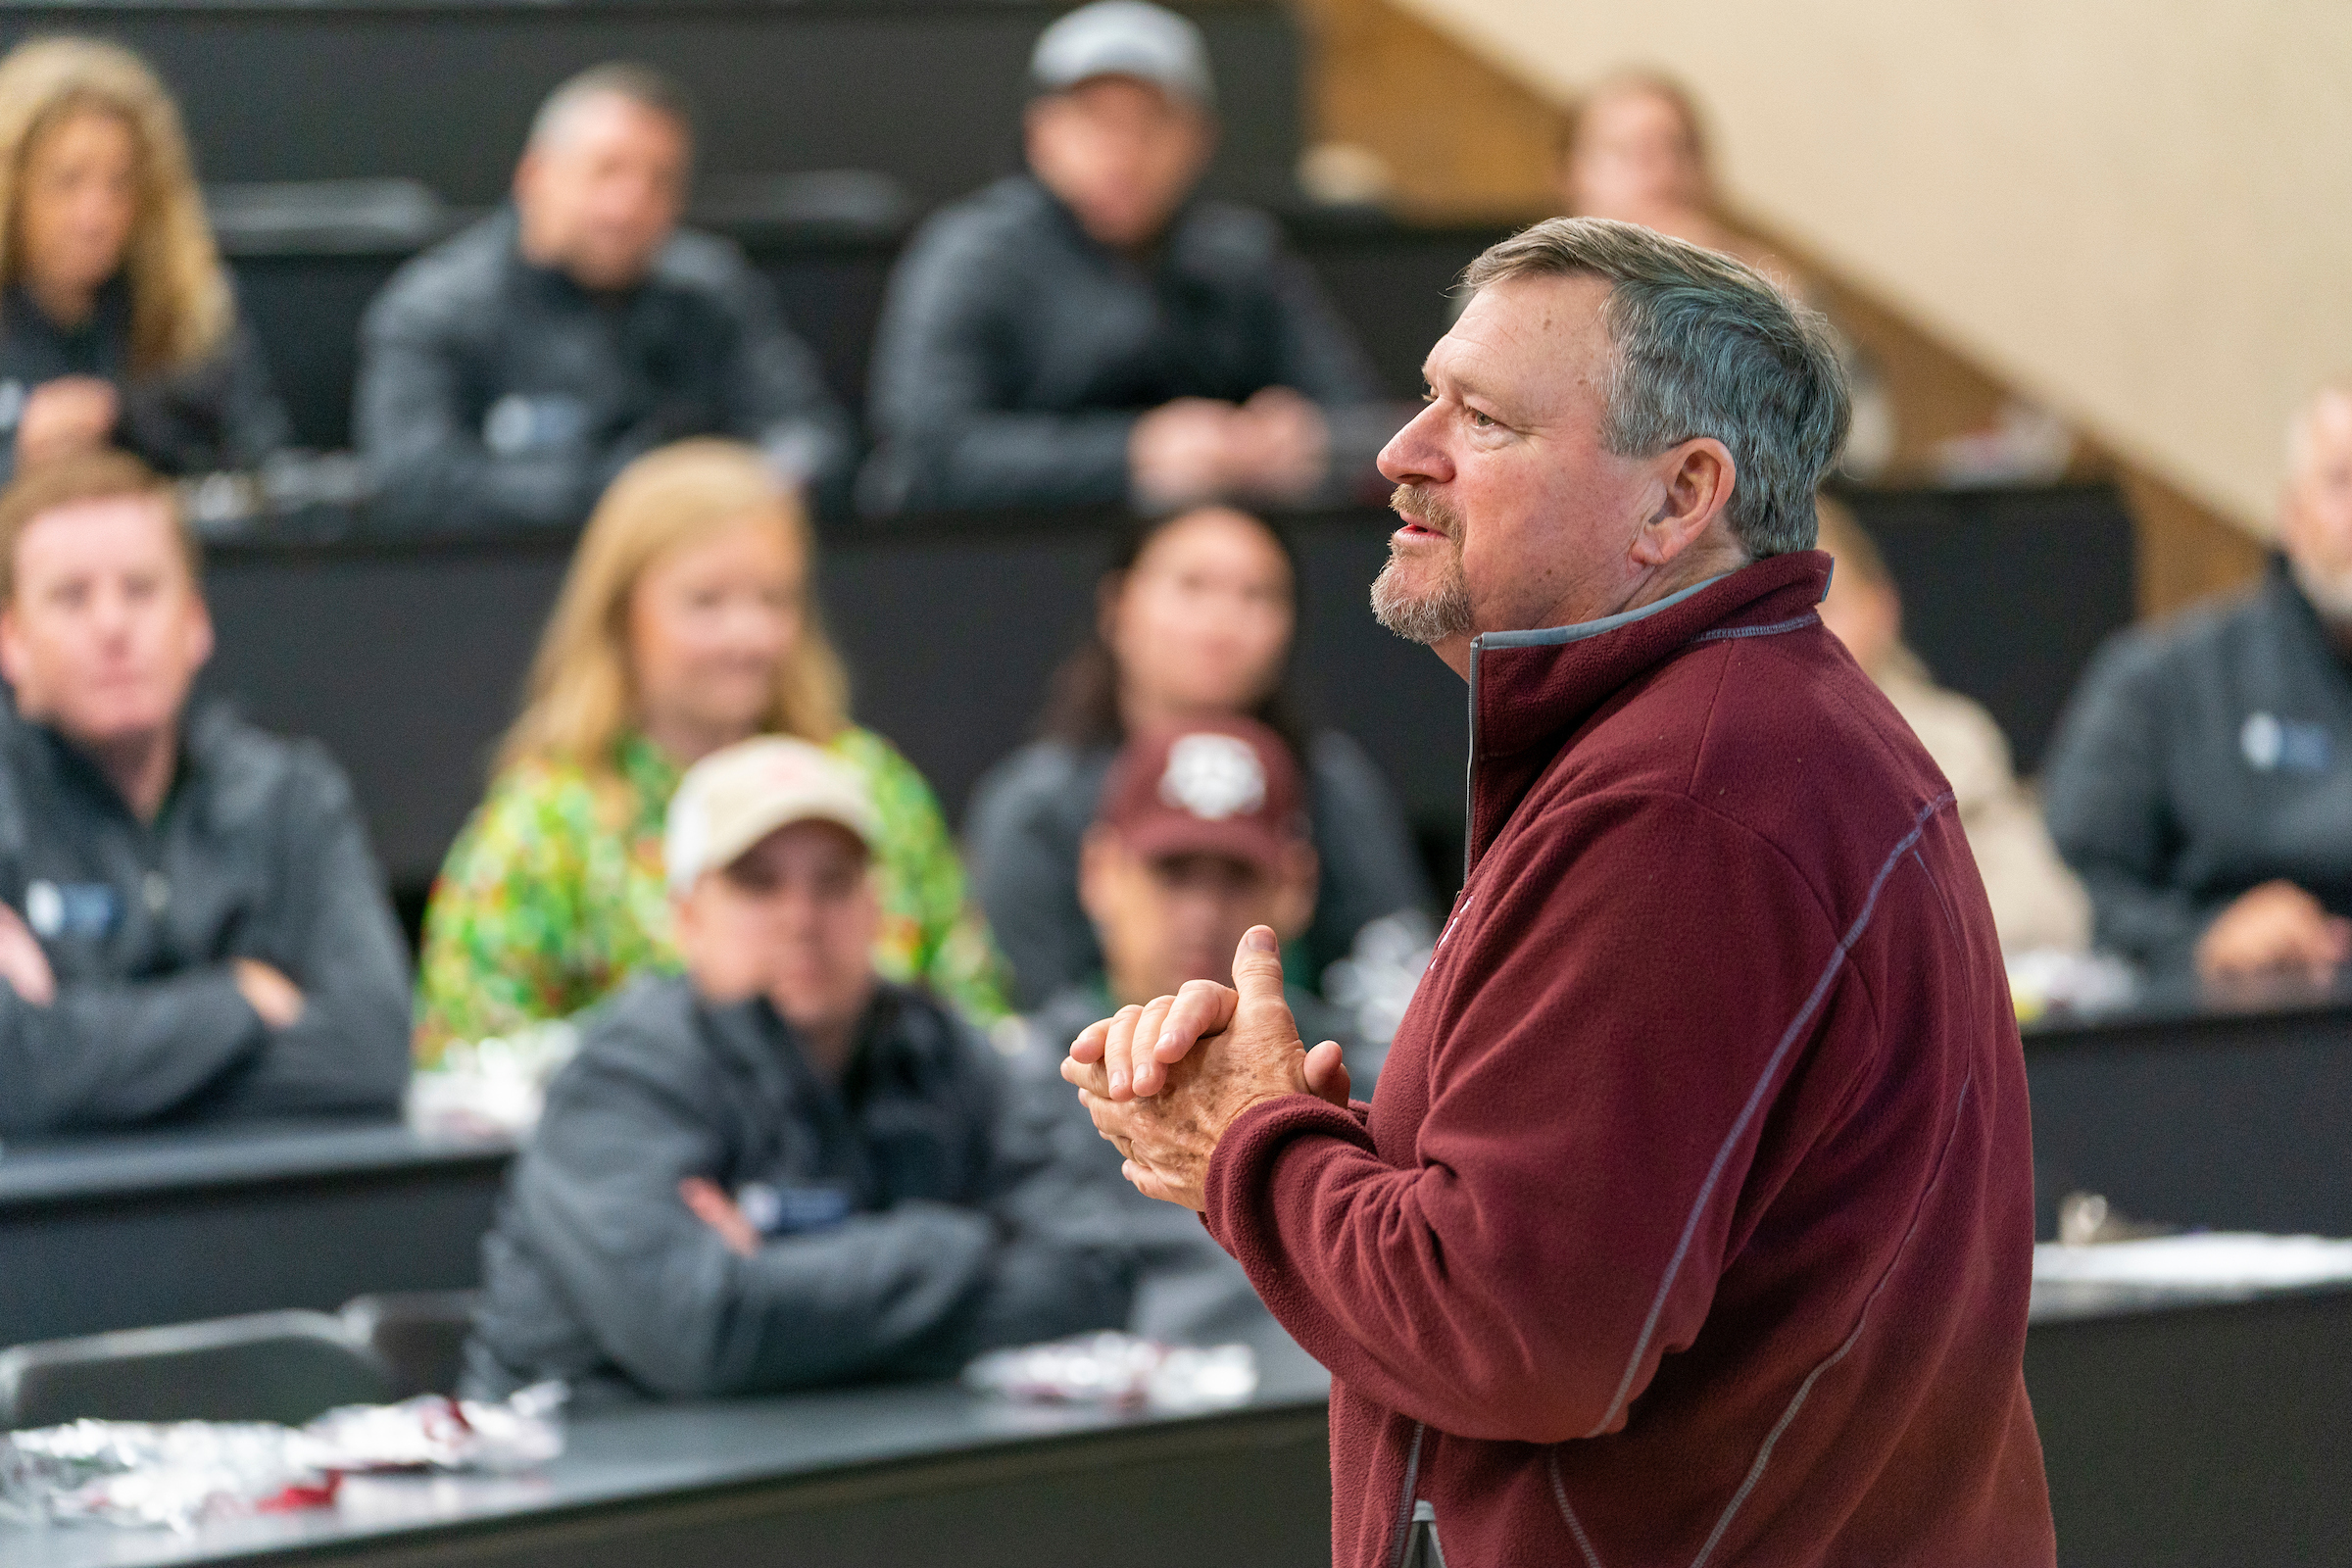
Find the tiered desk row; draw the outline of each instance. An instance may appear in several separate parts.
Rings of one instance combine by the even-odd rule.
[[[37,1568],[205,1562],[734,1563],[749,1560],[1063,1563],[1304,1562],[1327,1549],[1321,1378],[1278,1337],[1260,1347],[1263,1386],[1246,1410],[1181,1419],[1013,1410],[951,1388],[903,1388],[603,1415],[574,1423],[570,1451],[541,1478],[362,1485],[335,1513],[268,1521],[181,1541],[106,1534],[0,1535],[0,1563]],[[360,1293],[468,1286],[508,1151],[497,1144],[430,1145],[402,1130],[301,1127],[229,1134],[160,1133],[99,1145],[11,1145],[0,1158],[0,1343],[281,1306],[335,1307]],[[2092,1291],[2037,1300],[2027,1362],[2067,1565],[2352,1563],[2338,1505],[2352,1491],[2352,1292],[2332,1288],[2242,1298]],[[2352,1235],[2352,1148],[2339,1109],[2352,1101],[2352,988],[2261,997],[2162,997],[2114,1015],[2040,1024],[2027,1035],[2038,1161],[2048,1201],[2078,1186],[2137,1216],[2211,1228]]]

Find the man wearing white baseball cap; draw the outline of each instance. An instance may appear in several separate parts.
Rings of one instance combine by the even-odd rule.
[[[861,783],[816,746],[767,736],[715,752],[688,770],[668,808],[665,854],[684,976],[646,976],[585,1017],[579,1054],[553,1083],[536,1136],[516,1164],[485,1257],[486,1295],[467,1352],[467,1386],[489,1394],[563,1376],[589,1398],[755,1393],[954,1368],[980,1349],[1123,1322],[1133,1272],[1124,1257],[1033,1221],[1052,1207],[1022,1198],[1046,1167],[989,1048],[928,995],[879,980],[869,958],[882,913],[869,869],[874,814]]]
[[[1401,416],[1381,410],[1369,362],[1268,216],[1196,196],[1217,141],[1214,91],[1204,40],[1194,22],[1145,0],[1096,0],[1049,25],[1034,48],[1023,132],[1027,172],[1003,179],[928,220],[896,270],[877,337],[869,418],[878,446],[858,484],[866,512],[1132,504],[1152,511],[1217,498],[1294,505],[1377,481],[1370,460]]]

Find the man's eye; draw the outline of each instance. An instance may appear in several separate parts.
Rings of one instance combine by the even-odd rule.
[[[1470,409],[1465,412],[1469,420],[1475,428],[1493,428],[1497,422],[1489,416],[1475,409]]]

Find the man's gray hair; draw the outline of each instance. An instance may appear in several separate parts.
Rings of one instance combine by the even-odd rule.
[[[692,98],[676,79],[651,66],[629,61],[614,61],[589,67],[564,81],[547,96],[532,120],[526,144],[535,149],[561,134],[573,111],[598,98],[617,97],[671,120],[692,139],[696,115]]]
[[[1727,520],[1753,560],[1813,547],[1816,535],[1814,489],[1843,445],[1850,415],[1848,389],[1828,325],[1748,265],[1629,222],[1570,217],[1541,222],[1490,248],[1464,272],[1464,287],[1474,292],[1515,276],[1592,275],[1612,285],[1601,315],[1616,357],[1604,390],[1603,444],[1618,456],[1648,457],[1691,438],[1712,437],[1729,449],[1737,471]]]

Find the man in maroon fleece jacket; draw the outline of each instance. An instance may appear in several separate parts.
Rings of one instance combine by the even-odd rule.
[[[1467,880],[1369,1105],[1348,1102],[1334,1047],[1305,1051],[1282,1000],[1270,932],[1244,940],[1233,990],[1201,984],[1090,1029],[1064,1068],[1144,1192],[1197,1207],[1296,1339],[1332,1369],[1336,1559],[1362,1568],[1401,1563],[1426,1501],[1450,1563],[2049,1565],[2055,1554],[2039,1451],[2021,1373],[2033,1232],[2026,1078],[1990,914],[1944,781],[1910,732],[1816,616],[1829,561],[1813,550],[1812,488],[1843,436],[1846,397],[1821,328],[1741,265],[1629,225],[1561,219],[1500,243],[1470,270],[1470,304],[1428,360],[1429,405],[1382,455],[1403,521],[1373,598],[1384,624],[1430,645],[1470,680],[1473,734]]]

